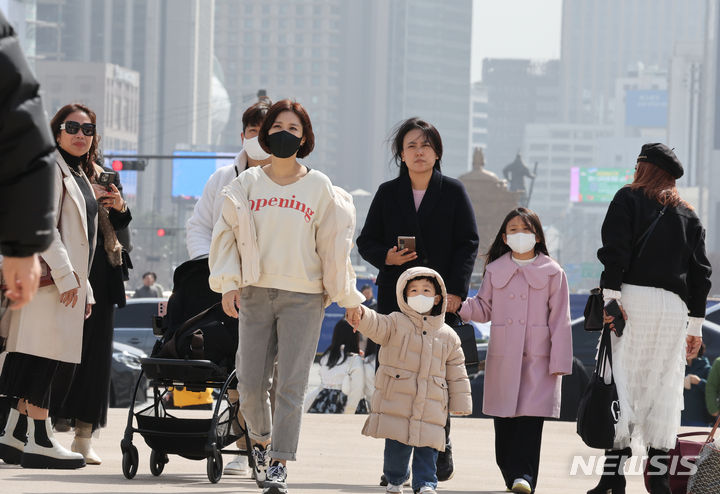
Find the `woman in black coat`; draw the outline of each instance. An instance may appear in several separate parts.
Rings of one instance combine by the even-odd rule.
[[[108,207],[99,212],[97,242],[89,277],[96,301],[91,314],[84,324],[81,364],[61,367],[62,378],[56,380],[51,400],[51,413],[55,419],[63,418],[75,421],[75,438],[71,447],[72,451],[82,453],[87,464],[100,464],[102,460],[91,447],[91,435],[93,431],[106,425],[109,395],[111,363],[113,348],[114,314],[115,305],[122,309],[126,304],[124,282],[127,278],[127,269],[132,267],[129,263],[129,259],[117,237],[118,232],[127,228],[132,218],[130,211],[121,196],[122,188],[117,173],[111,186],[114,200]],[[104,170],[96,165],[96,175],[93,181],[93,188],[102,188],[96,183],[98,177]]]
[[[702,327],[710,284],[711,267],[705,251],[705,231],[697,214],[679,195],[675,182],[683,175],[683,167],[672,150],[661,143],[644,144],[638,158],[633,183],[618,190],[609,206],[602,228],[602,244],[597,256],[605,267],[600,280],[606,307],[605,321],[614,332],[612,336],[612,373],[617,389],[620,413],[615,427],[614,448],[607,451],[602,480],[587,494],[624,493],[626,482],[622,471],[625,458],[640,450],[647,449],[648,460],[649,490],[650,494],[670,494],[667,451],[674,447],[684,402],[683,383],[686,360],[696,357],[702,341]]]
[[[381,185],[374,197],[357,243],[360,255],[379,270],[376,282],[378,286],[378,312],[385,315],[398,310],[395,286],[401,273],[413,266],[426,266],[439,272],[445,283],[448,294],[447,313],[456,312],[467,295],[477,253],[479,241],[474,213],[467,193],[461,181],[442,175],[440,165],[443,151],[441,137],[434,126],[418,118],[411,118],[401,123],[394,134],[392,145],[393,155],[401,170],[398,177]],[[437,476],[440,481],[450,479],[453,469],[449,437],[446,451],[438,456]],[[398,236],[415,237],[415,250],[398,249]],[[449,435],[449,416],[445,431]]]

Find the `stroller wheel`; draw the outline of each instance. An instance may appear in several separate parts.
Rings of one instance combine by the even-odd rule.
[[[211,483],[217,483],[222,476],[223,466],[221,453],[213,446],[213,451],[212,455],[207,458],[207,476]]]
[[[150,469],[151,473],[155,476],[160,476],[164,468],[164,467],[169,461],[167,454],[152,450],[150,456]]]
[[[124,476],[128,479],[134,478],[137,472],[139,463],[139,458],[137,449],[134,445],[130,445],[128,449],[122,453],[122,469]]]

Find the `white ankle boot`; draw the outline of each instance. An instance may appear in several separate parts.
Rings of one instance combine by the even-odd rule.
[[[49,418],[43,421],[28,419],[28,440],[21,458],[21,466],[25,468],[58,469],[77,469],[85,466],[85,461],[82,454],[69,451],[59,444],[52,434],[52,428]],[[38,441],[44,443],[46,437],[50,446],[38,444]],[[43,430],[36,430],[36,426],[45,428]]]
[[[13,434],[20,420],[27,423],[27,417],[21,414],[14,408],[10,408],[8,417],[4,432],[0,437],[0,457],[6,464],[19,464],[26,443],[18,439]],[[27,430],[27,424],[23,427]]]
[[[86,464],[91,465],[100,465],[103,461],[94,450],[91,443],[91,438],[82,438],[76,436],[71,445],[71,451],[79,453],[83,455]]]

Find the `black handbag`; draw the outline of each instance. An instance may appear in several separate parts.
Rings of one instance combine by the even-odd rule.
[[[595,370],[579,404],[577,422],[577,432],[585,444],[592,448],[605,449],[613,449],[615,434],[615,426],[618,421],[620,414],[618,395],[612,371],[611,331],[605,330],[602,334]],[[605,377],[609,371],[611,375],[610,384],[605,384]]]
[[[476,338],[475,337],[475,330],[473,325],[469,323],[464,323],[459,315],[455,313],[446,313],[445,320],[448,325],[457,333],[461,341],[461,346],[465,359],[465,364],[468,374],[473,374],[477,372],[479,362]]]
[[[584,311],[584,329],[589,332],[600,331],[603,329],[604,323],[604,302],[601,288],[595,288],[591,290]]]

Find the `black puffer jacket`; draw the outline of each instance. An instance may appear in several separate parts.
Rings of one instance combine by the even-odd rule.
[[[21,50],[17,36],[4,15],[0,11],[0,254],[7,256],[24,257],[45,250],[52,240],[53,217],[53,197],[54,145],[47,119],[38,91],[39,85],[32,73]]]

